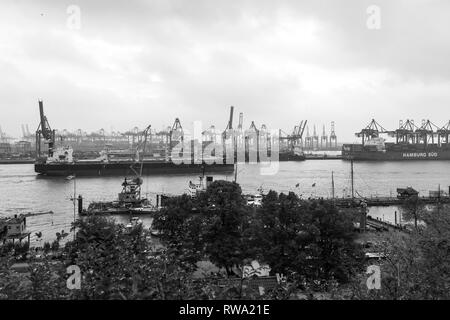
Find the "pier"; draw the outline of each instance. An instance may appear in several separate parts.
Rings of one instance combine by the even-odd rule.
[[[378,219],[376,219],[368,215],[367,217],[366,215],[366,227],[369,227],[376,230],[377,231],[398,231],[409,232],[409,230],[404,226],[398,224],[394,224],[389,222]]]
[[[30,240],[31,232],[27,231],[22,233],[13,235],[7,235],[2,238],[1,239],[4,245],[8,240],[12,240],[13,244],[15,243],[15,240],[18,240],[20,244],[21,243],[23,239],[27,238],[28,245],[29,243],[30,245]]]
[[[378,207],[385,206],[383,207],[392,206],[399,206],[404,205],[406,201],[410,200],[401,198],[394,197],[363,197],[359,198],[343,198],[327,199],[327,201],[333,201],[336,206],[344,208],[356,207],[360,207],[364,203],[369,207]],[[417,201],[424,204],[446,204],[450,203],[450,196],[434,197],[425,197],[418,197]]]

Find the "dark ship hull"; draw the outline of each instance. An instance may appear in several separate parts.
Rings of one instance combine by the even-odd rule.
[[[360,144],[344,144],[342,150],[342,158],[346,160],[354,159],[352,160],[377,161],[400,161],[423,160],[450,160],[450,145],[445,145],[439,146],[435,144],[402,144],[386,143],[384,150],[379,150],[374,146],[364,146]]]
[[[67,176],[71,175],[82,176],[126,176],[132,174],[131,166],[134,162],[120,162],[114,163],[92,162],[76,162],[74,163],[35,163],[35,172],[42,175],[51,176]],[[201,174],[205,171],[205,174],[212,173],[232,173],[234,170],[234,164],[198,164],[188,163],[176,164],[172,162],[144,162],[142,175],[181,174]]]
[[[306,159],[305,155],[301,154],[297,154],[290,152],[280,152],[279,155],[279,161],[303,161]]]

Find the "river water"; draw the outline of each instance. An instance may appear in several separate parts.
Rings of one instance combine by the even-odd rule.
[[[69,232],[74,216],[72,197],[74,192],[74,183],[76,183],[76,194],[82,194],[85,208],[91,200],[114,200],[120,191],[123,177],[80,177],[75,180],[67,180],[62,177],[42,177],[35,174],[33,165],[27,164],[0,165],[0,217],[23,213],[35,213],[52,211],[54,213],[27,217],[27,227],[32,233],[32,244],[36,244],[35,232],[43,232],[43,241],[49,241],[55,238],[55,233],[63,230]],[[334,173],[335,197],[349,197],[351,190],[350,163],[342,160],[309,160],[301,162],[281,162],[278,169],[270,174],[264,174],[268,164],[239,164],[237,178],[244,192],[254,194],[261,187],[265,193],[271,189],[281,192],[293,191],[305,198],[312,197],[330,197],[332,193],[332,172]],[[450,161],[413,161],[409,162],[354,162],[354,182],[357,195],[366,196],[396,196],[396,188],[401,187],[412,186],[423,195],[428,195],[429,190],[438,190],[439,186],[447,192],[450,184]],[[174,176],[144,176],[143,193],[154,202],[158,193],[179,194],[186,192],[189,181],[198,182],[198,175],[178,175]],[[369,214],[375,217],[393,222],[395,208],[371,208]],[[215,180],[222,179],[232,181],[235,174],[214,176]],[[117,221],[125,223],[130,217],[118,216]],[[144,224],[149,225],[152,218],[144,217]]]

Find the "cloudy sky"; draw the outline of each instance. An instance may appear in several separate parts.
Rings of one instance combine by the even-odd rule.
[[[20,136],[22,124],[28,124],[33,131],[38,123],[38,98],[43,99],[47,115],[53,128],[74,130],[80,128],[89,131],[101,129],[124,131],[135,126],[143,127],[150,123],[157,130],[171,124],[177,116],[187,128],[194,120],[201,120],[207,126],[225,127],[230,106],[234,104],[237,115],[243,111],[245,128],[253,119],[258,127],[262,124],[289,131],[304,118],[320,130],[334,120],[339,141],[355,141],[353,134],[374,118],[387,128],[394,129],[400,119],[429,119],[441,126],[450,118],[450,1],[393,0],[317,1],[222,0],[98,1],[1,0],[0,7],[0,126],[11,135]],[[374,4],[380,8],[379,29],[373,29],[373,11],[367,9]],[[76,14],[71,4],[80,8],[80,20]]]

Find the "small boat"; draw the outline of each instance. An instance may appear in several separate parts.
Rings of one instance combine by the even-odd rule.
[[[191,181],[189,181],[188,190],[188,192],[191,198],[195,198],[198,194],[206,191],[206,190],[213,181],[213,177],[211,176],[207,176],[206,179],[206,185],[204,182],[204,175],[203,175],[199,177],[199,183],[196,184]]]
[[[246,195],[245,197],[247,201],[247,205],[254,206],[262,206],[263,196],[263,190],[261,186],[258,190],[259,193],[252,195]]]

